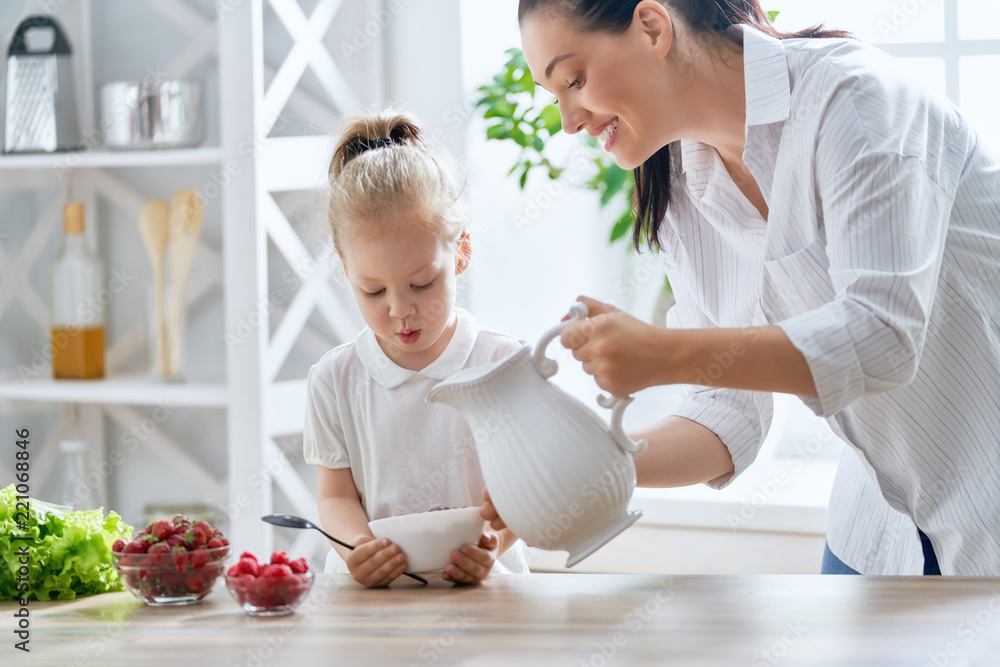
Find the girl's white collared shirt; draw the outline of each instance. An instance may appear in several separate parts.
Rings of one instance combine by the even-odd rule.
[[[305,462],[333,469],[350,469],[368,520],[432,510],[436,507],[481,506],[484,483],[471,427],[460,413],[447,405],[426,402],[427,393],[439,382],[461,369],[496,362],[520,350],[526,343],[504,334],[479,328],[473,315],[456,307],[457,327],[447,347],[436,360],[419,372],[397,366],[381,349],[372,330],[366,327],[354,340],[330,350],[310,370],[307,381],[308,398],[303,439]],[[498,558],[494,573],[528,573],[522,542],[518,541]],[[347,572],[346,565],[332,549],[326,571]]]
[[[739,327],[775,323],[807,358],[819,397],[806,401],[856,453],[843,460],[829,508],[828,538],[832,551],[854,569],[867,573],[920,574],[922,558],[914,524],[930,536],[943,574],[1000,575],[1000,160],[954,107],[909,84],[882,52],[847,39],[778,40],[744,27],[747,116],[745,161],[770,207],[766,223],[735,185],[713,147],[684,140],[670,147],[677,175],[674,198],[661,232],[667,271],[678,299],[667,321],[673,327]],[[700,423],[717,433],[731,452],[737,475],[753,462],[773,416],[771,394],[692,387],[675,413]],[[711,377],[726,365],[724,357],[702,371]],[[735,353],[753,352],[749,343]]]

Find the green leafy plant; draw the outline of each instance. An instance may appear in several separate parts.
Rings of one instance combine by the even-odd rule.
[[[501,71],[494,76],[491,81],[479,87],[476,105],[489,123],[486,134],[488,139],[515,142],[521,149],[508,174],[518,174],[519,187],[523,190],[532,171],[541,169],[549,179],[559,179],[566,170],[566,166],[554,164],[546,152],[549,140],[561,129],[560,113],[554,99],[548,94],[540,95],[521,50],[515,47],[506,51],[508,58]],[[602,207],[612,206],[618,214],[608,237],[611,243],[626,237],[633,224],[634,173],[622,169],[599,148],[596,139],[588,135],[585,138],[587,156],[594,166],[593,175],[580,184],[585,188],[599,193]],[[774,22],[780,11],[767,11],[769,21]],[[667,280],[666,289],[671,289]]]
[[[111,510],[105,517],[101,510],[73,511],[32,498],[24,503],[12,484],[0,491],[0,601],[27,598],[45,601],[57,599],[62,600],[124,589],[112,564],[111,547],[117,538],[129,539],[133,529]],[[29,548],[31,562],[26,582],[23,576],[24,562],[18,554],[25,547]]]
[[[483,110],[482,115],[488,122],[487,139],[514,141],[521,149],[508,174],[517,175],[520,188],[524,189],[531,171],[540,170],[549,178],[555,180],[564,174],[566,166],[553,163],[546,151],[549,140],[562,129],[559,111],[553,97],[545,93],[540,94],[520,49],[513,48],[506,51],[508,58],[502,70],[488,83],[478,87],[477,107]],[[612,205],[618,214],[609,238],[612,242],[625,236],[631,227],[634,184],[632,172],[621,169],[613,160],[599,150],[596,140],[588,135],[585,139],[587,157],[594,165],[594,173],[581,184],[584,188],[598,192],[602,206]]]

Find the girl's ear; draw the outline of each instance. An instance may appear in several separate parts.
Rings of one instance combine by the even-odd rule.
[[[456,275],[460,275],[467,269],[471,259],[471,241],[469,233],[466,230],[459,239],[456,255]]]

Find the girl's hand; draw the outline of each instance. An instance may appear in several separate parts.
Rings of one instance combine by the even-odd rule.
[[[481,509],[480,514],[483,519],[488,522],[489,527],[495,530],[502,530],[507,527],[505,523],[499,516],[491,500],[487,489],[484,488],[483,494],[484,504]]]
[[[586,304],[589,311],[589,316],[566,327],[560,335],[563,346],[573,351],[574,357],[583,362],[583,369],[594,377],[599,387],[615,396],[624,397],[657,383],[651,371],[657,353],[656,342],[651,333],[656,332],[656,328],[642,322],[610,305],[582,296],[577,299]]]
[[[488,576],[496,559],[499,540],[494,533],[484,533],[480,538],[478,545],[467,544],[451,553],[451,562],[446,566],[442,576],[443,580],[461,584],[469,584],[480,583]]]
[[[403,574],[406,569],[407,563],[405,557],[399,547],[386,538],[376,539],[366,535],[362,535],[355,538],[356,548],[350,552],[346,561],[350,573],[357,582],[369,588],[384,587]]]

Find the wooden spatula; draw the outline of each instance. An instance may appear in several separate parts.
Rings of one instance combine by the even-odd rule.
[[[202,227],[205,205],[196,188],[189,188],[176,193],[172,196],[170,211],[170,248],[169,259],[170,281],[170,300],[167,314],[170,350],[167,370],[170,377],[178,377],[180,372],[181,350],[181,335],[184,301],[184,289],[196,254]]]
[[[153,267],[155,298],[155,335],[156,345],[153,363],[156,375],[165,377],[167,370],[167,351],[164,303],[164,286],[163,265],[170,234],[169,205],[162,199],[154,198],[146,201],[140,210],[139,223],[140,233]]]

